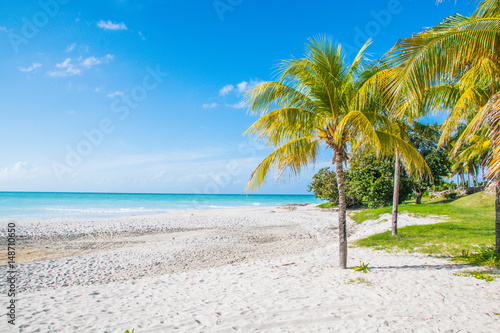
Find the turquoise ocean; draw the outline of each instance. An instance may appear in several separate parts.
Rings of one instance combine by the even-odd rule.
[[[313,195],[249,195],[227,194],[159,194],[115,193],[80,193],[18,192],[0,192],[0,220],[41,220],[59,218],[77,219],[82,218],[97,218],[164,213],[172,210],[187,209],[199,209],[244,207],[277,206],[287,204],[320,203]]]

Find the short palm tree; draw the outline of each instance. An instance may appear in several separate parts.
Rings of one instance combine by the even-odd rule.
[[[275,150],[260,163],[252,174],[246,189],[251,190],[259,188],[270,170],[275,169],[280,176],[286,169],[297,175],[301,169],[309,163],[315,160],[321,145],[325,145],[333,151],[333,158],[332,162],[335,166],[339,196],[338,224],[339,234],[339,259],[341,268],[347,268],[346,201],[344,178],[344,165],[348,160],[348,148],[359,149],[368,145],[378,152],[385,153],[396,147],[403,157],[414,156],[416,151],[409,145],[398,137],[384,130],[390,122],[376,110],[358,109],[358,93],[361,88],[358,78],[365,60],[363,54],[368,42],[360,51],[352,63],[348,64],[344,59],[341,46],[334,44],[329,38],[320,38],[308,42],[305,58],[282,61],[279,66],[277,80],[263,83],[248,91],[246,103],[249,109],[262,116],[245,132],[259,138]],[[423,166],[417,158],[409,167],[423,171]]]
[[[487,157],[490,152],[491,148],[491,141],[486,136],[485,130],[482,131],[484,132],[468,137],[467,142],[468,147],[463,147],[455,154],[457,159],[463,163],[467,166],[467,170],[473,171],[473,179],[475,178],[477,186],[478,184],[478,176],[480,169],[482,172],[483,184],[485,184],[485,178],[484,171],[485,165],[487,161]]]
[[[500,252],[500,84],[500,10],[500,2],[496,0],[482,0],[474,14],[470,17],[455,15],[446,19],[439,25],[401,40],[388,54],[387,61],[393,66],[402,68],[398,80],[394,81],[392,88],[395,92],[403,91],[408,95],[408,99],[424,102],[422,97],[431,89],[459,83],[459,96],[448,95],[457,101],[443,129],[444,135],[449,134],[463,121],[468,125],[455,146],[454,151],[458,151],[462,144],[481,131],[486,129],[491,145],[487,159],[488,172],[486,177],[494,181],[496,190],[496,252]],[[441,103],[446,99],[438,99],[437,103]],[[418,115],[419,108],[414,108]]]
[[[404,96],[393,96],[390,87],[392,82],[397,75],[398,68],[390,67],[380,61],[379,63],[371,66],[363,72],[360,78],[362,82],[361,87],[358,92],[358,107],[364,109],[376,109],[391,121],[391,125],[385,127],[393,134],[410,145],[410,139],[407,133],[411,120],[400,117],[400,109],[405,108],[407,102]],[[413,170],[412,165],[417,160],[425,169],[429,177],[431,173],[427,164],[418,152],[408,157],[401,155],[396,147],[394,147],[393,156],[395,164],[394,169],[394,182],[391,233],[392,237],[397,235],[398,208],[399,202],[400,175],[401,163],[409,171],[418,178],[421,170]]]

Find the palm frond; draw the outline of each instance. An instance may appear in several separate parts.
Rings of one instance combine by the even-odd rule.
[[[393,155],[396,150],[398,155],[406,169],[410,174],[418,178],[422,178],[427,177],[432,180],[432,173],[424,158],[420,154],[412,145],[396,135],[383,131],[375,131],[381,144],[382,150],[382,154],[389,155]]]
[[[252,174],[246,188],[247,191],[251,191],[259,188],[263,185],[264,180],[270,169],[275,169],[280,175],[284,170],[289,169],[293,174],[298,175],[301,169],[309,163],[315,161],[319,147],[319,140],[316,138],[311,136],[309,137],[304,137],[289,141],[276,149],[259,164]]]
[[[317,126],[325,125],[329,118],[322,118],[317,114],[310,110],[290,107],[279,108],[267,113],[259,118],[251,127],[243,133],[255,136],[260,139],[264,139],[266,144],[276,147],[290,140],[297,139],[301,137],[314,135],[317,131]]]

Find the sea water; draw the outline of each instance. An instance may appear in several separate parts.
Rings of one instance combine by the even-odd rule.
[[[23,192],[0,192],[0,220],[41,220],[57,218],[91,218],[114,217],[162,213],[180,209],[198,209],[221,208],[261,206],[276,206],[288,204],[321,203],[312,195],[250,195],[228,194],[155,194],[121,193],[75,193]]]

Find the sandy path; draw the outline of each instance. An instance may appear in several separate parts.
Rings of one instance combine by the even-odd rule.
[[[349,265],[367,261],[372,269],[366,274],[336,268],[338,255],[335,232],[329,227],[336,214],[302,206],[295,210],[262,208],[188,212],[180,212],[170,216],[140,217],[110,221],[90,230],[86,221],[76,222],[62,230],[40,222],[35,228],[40,235],[50,235],[54,241],[48,248],[60,248],[69,229],[75,235],[83,235],[82,226],[91,233],[111,233],[112,237],[78,255],[78,248],[88,246],[85,236],[78,236],[68,250],[73,256],[22,264],[25,291],[20,294],[16,329],[8,326],[5,315],[0,318],[0,332],[74,332],[122,332],[136,327],[136,332],[252,332],[256,331],[273,332],[347,331],[352,332],[500,332],[500,281],[487,282],[473,278],[453,275],[468,269],[443,259],[414,254],[393,254],[356,248],[349,249]],[[350,240],[387,228],[389,223],[373,221],[365,225],[350,225]],[[401,225],[419,222],[432,223],[432,219],[418,220],[403,216]],[[122,233],[118,225],[129,231]]]

